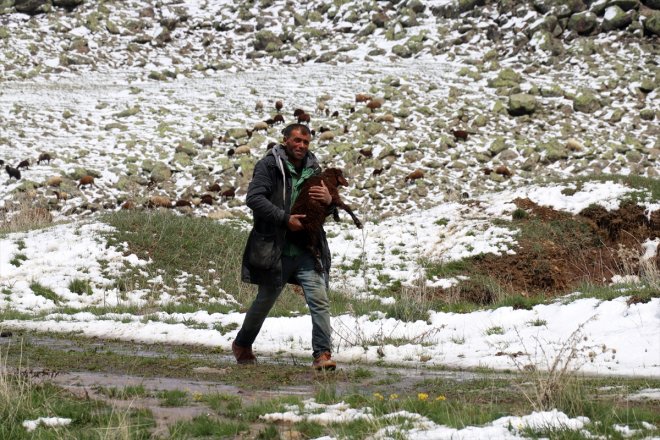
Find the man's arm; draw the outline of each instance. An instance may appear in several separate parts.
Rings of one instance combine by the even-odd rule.
[[[263,219],[266,221],[285,226],[289,220],[289,215],[285,213],[283,209],[273,204],[270,200],[276,185],[268,171],[268,167],[264,161],[259,161],[255,166],[253,177],[249,185],[246,200],[246,204],[253,212],[255,216]]]

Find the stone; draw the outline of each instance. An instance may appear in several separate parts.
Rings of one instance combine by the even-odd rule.
[[[150,176],[151,180],[157,183],[166,181],[170,179],[172,175],[171,171],[168,165],[162,162],[158,162],[154,164],[154,165],[151,171]]]
[[[605,14],[603,20],[602,27],[603,31],[609,31],[618,29],[622,29],[628,26],[632,21],[632,15],[625,12],[618,6],[610,6],[605,10]]]
[[[654,11],[644,20],[643,24],[644,30],[648,33],[658,36],[660,35],[660,12]]]
[[[576,32],[581,35],[589,34],[595,29],[598,23],[596,14],[592,12],[588,11],[578,13],[574,14],[569,18],[568,25],[568,29],[572,30]]]
[[[600,109],[601,105],[597,96],[593,93],[589,91],[585,91],[575,97],[573,101],[573,109],[580,112],[587,113],[592,113]]]
[[[508,106],[508,113],[513,116],[520,116],[534,113],[537,107],[537,103],[536,99],[533,95],[522,93],[510,95]]]
[[[14,6],[17,12],[25,13],[29,15],[35,15],[50,12],[51,6],[49,0],[16,0]]]

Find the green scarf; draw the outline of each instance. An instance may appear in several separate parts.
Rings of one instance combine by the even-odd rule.
[[[291,206],[294,204],[305,181],[310,177],[314,175],[314,168],[303,168],[299,176],[292,162],[286,161],[286,165],[292,178],[292,183]],[[285,243],[283,250],[283,255],[290,256],[296,256],[302,254],[303,252],[300,248],[287,240]]]
[[[292,163],[286,160],[286,164],[292,178],[292,184],[291,205],[292,207],[295,202],[305,181],[310,177],[314,175],[314,168],[303,168],[302,172],[298,175],[297,171]]]

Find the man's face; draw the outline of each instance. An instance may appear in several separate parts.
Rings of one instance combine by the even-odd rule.
[[[293,130],[289,137],[284,138],[284,145],[286,153],[290,161],[294,162],[298,162],[302,160],[308,151],[310,142],[310,135],[302,132],[299,130]]]

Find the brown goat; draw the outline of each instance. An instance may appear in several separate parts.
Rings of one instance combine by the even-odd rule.
[[[350,207],[341,200],[338,191],[338,186],[349,186],[340,169],[334,168],[328,168],[320,174],[311,177],[304,183],[298,196],[291,210],[291,214],[306,214],[301,220],[303,227],[302,231],[291,232],[288,236],[293,243],[304,249],[310,250],[316,261],[315,268],[319,274],[323,272],[320,256],[319,240],[321,235],[321,230],[328,213],[326,206],[310,197],[309,191],[312,186],[320,186],[323,180],[331,195],[334,207],[333,218],[338,221],[339,217],[336,207],[346,211],[351,217],[354,223],[358,228],[362,228],[362,224]]]
[[[381,108],[383,104],[383,101],[379,99],[371,99],[373,100],[369,100],[366,105],[371,111],[372,112],[377,109]]]
[[[218,192],[221,190],[221,186],[217,183],[214,183],[207,187],[207,191],[214,192]]]
[[[50,154],[48,153],[41,153],[38,158],[37,163],[38,164],[39,164],[43,161],[50,163],[51,159],[52,159]]]
[[[451,132],[455,139],[456,140],[467,140],[468,138],[469,132],[465,130],[453,130],[452,128]]]
[[[86,175],[81,178],[80,178],[79,182],[77,186],[79,188],[83,186],[87,186],[90,185],[92,186],[96,186],[94,182],[94,177],[90,175]]]
[[[511,177],[513,173],[505,166],[504,165],[500,165],[495,168],[494,172],[505,177]]]
[[[284,117],[280,114],[278,114],[273,117],[273,124],[277,124],[280,123],[284,124],[285,122]]]
[[[355,97],[355,102],[357,103],[362,102],[366,102],[372,99],[373,98],[369,95],[364,93],[357,93]]]
[[[416,169],[405,177],[404,181],[409,181],[407,180],[413,181],[418,179],[424,177],[424,171],[420,169]]]
[[[29,160],[26,159],[26,160],[21,161],[16,167],[16,169],[20,169],[18,170],[22,169],[20,168],[29,169]]]
[[[231,198],[235,198],[235,194],[236,188],[234,187],[230,187],[230,188],[221,192],[221,199],[227,200]]]
[[[283,107],[283,102],[280,100],[279,100],[275,102],[275,107],[277,112],[279,113]]]
[[[297,118],[298,124],[307,123],[305,124],[309,125],[311,119],[309,114],[304,113],[299,115],[298,116]]]

